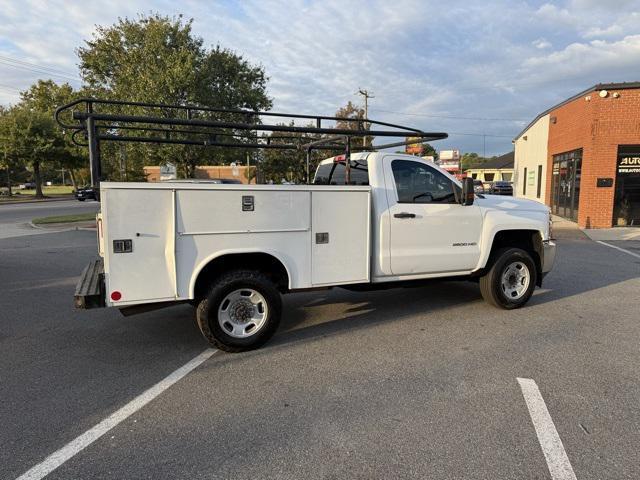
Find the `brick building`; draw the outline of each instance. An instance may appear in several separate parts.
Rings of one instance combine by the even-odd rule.
[[[218,179],[231,180],[245,184],[255,184],[256,166],[196,166],[194,176],[197,179]],[[143,166],[145,176],[148,182],[159,182],[161,166]],[[248,175],[247,171],[251,172]]]
[[[598,84],[539,114],[515,139],[514,195],[540,201],[550,206],[555,214],[576,221],[582,228],[607,228],[613,226],[640,226],[640,82],[632,83]]]

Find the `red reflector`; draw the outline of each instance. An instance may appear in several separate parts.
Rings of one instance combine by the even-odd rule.
[[[113,291],[111,294],[111,300],[114,301],[119,301],[122,297],[121,292],[117,291]]]

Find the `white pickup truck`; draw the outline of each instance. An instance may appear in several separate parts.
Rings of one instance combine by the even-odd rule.
[[[497,307],[511,309],[523,306],[553,266],[556,247],[551,236],[550,209],[537,202],[501,196],[474,195],[471,178],[462,183],[433,163],[413,156],[380,152],[351,153],[349,183],[345,186],[345,155],[333,157],[320,162],[312,185],[256,185],[212,184],[204,182],[126,183],[102,182],[101,187],[101,211],[98,216],[99,258],[86,268],[76,290],[76,307],[119,307],[125,315],[188,301],[197,307],[197,323],[206,340],[219,349],[235,352],[256,348],[265,343],[276,331],[282,314],[281,294],[311,289],[339,286],[356,289],[382,287],[390,283],[442,278],[478,280],[483,298]]]

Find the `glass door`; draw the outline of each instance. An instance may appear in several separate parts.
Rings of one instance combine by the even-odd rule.
[[[569,152],[553,156],[552,185],[552,189],[551,208],[553,213],[568,219],[577,220],[578,214],[581,170],[582,150],[580,149]]]

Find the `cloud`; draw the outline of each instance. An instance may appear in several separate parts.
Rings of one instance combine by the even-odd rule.
[[[532,41],[532,45],[538,49],[546,49],[552,47],[552,44],[547,40],[543,38],[539,38],[539,39]]]
[[[447,130],[455,134],[438,146],[460,148],[466,151],[481,151],[486,143],[487,153],[502,153],[511,148],[510,139],[535,114],[598,81],[639,80],[637,48],[640,25],[638,1],[613,1],[571,0],[558,3],[535,4],[531,2],[506,0],[452,0],[445,5],[435,1],[407,0],[385,1],[298,0],[278,1],[253,0],[216,2],[156,0],[149,2],[118,0],[85,2],[0,0],[0,55],[78,75],[75,49],[90,38],[96,24],[109,25],[123,17],[151,11],[194,18],[193,29],[209,45],[221,44],[244,55],[249,61],[263,65],[270,79],[268,86],[276,110],[310,113],[331,114],[348,100],[359,102],[358,88],[366,88],[376,96],[370,101],[371,117],[385,121],[407,124],[428,130]],[[0,62],[0,103],[16,102],[18,90],[26,88],[42,74]],[[479,120],[462,120],[473,116]]]
[[[544,56],[531,57],[523,63],[523,72],[536,78],[573,76],[577,74],[586,75],[597,73],[602,76],[606,71],[608,75],[613,74],[617,76],[626,72],[630,74],[637,71],[637,67],[640,63],[640,34],[638,35],[628,36],[621,40],[612,42],[601,40],[594,40],[588,43],[572,43],[562,50],[554,52]],[[616,78],[602,78],[603,83]]]
[[[535,13],[536,18],[541,21],[553,25],[564,25],[572,27],[578,26],[581,22],[581,17],[574,15],[566,8],[561,8],[554,4],[546,3],[541,5]]]

